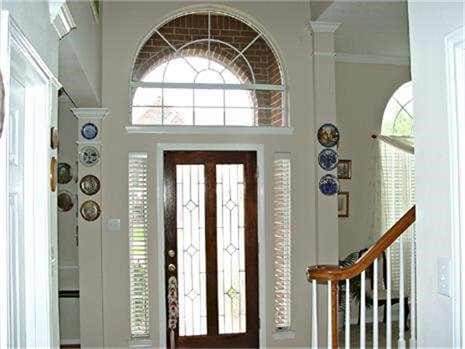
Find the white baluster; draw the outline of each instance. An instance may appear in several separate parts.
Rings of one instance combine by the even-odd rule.
[[[345,285],[346,288],[345,293],[345,345],[346,349],[350,349],[350,280],[346,278]]]
[[[391,349],[392,345],[392,335],[391,312],[391,257],[390,250],[389,246],[386,250],[386,274],[387,272],[386,278],[387,286],[386,284],[387,289],[386,312],[386,347]]]
[[[332,307],[331,288],[331,281],[328,281],[328,315],[327,313],[328,318],[327,325],[328,333],[327,335],[328,337],[327,341],[328,345],[328,349],[331,349],[332,347]]]
[[[373,347],[374,349],[378,348],[378,259],[375,259],[373,266],[374,270],[373,279]]]
[[[416,348],[416,247],[415,230],[415,226],[413,226],[411,232],[411,266],[410,279],[411,283],[410,308],[410,340],[409,344],[410,348]]]
[[[403,244],[403,236],[400,236],[399,241],[399,272],[400,276],[399,285],[399,331],[398,348],[405,348],[405,341],[404,334],[405,328],[404,313],[404,302],[405,304],[404,295],[404,267]]]
[[[318,334],[317,313],[317,282],[316,280],[312,280],[312,334],[311,345],[314,349],[318,348]]]
[[[366,332],[365,323],[365,310],[366,306],[365,293],[365,272],[364,270],[361,274],[361,291],[360,310],[361,314],[360,315],[360,347],[361,349],[365,348],[365,337]]]

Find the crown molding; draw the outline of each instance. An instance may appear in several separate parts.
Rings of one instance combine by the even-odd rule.
[[[410,65],[410,57],[395,56],[375,55],[352,54],[346,53],[336,53],[336,59],[335,57],[336,62],[353,63],[378,64],[386,64],[393,65],[406,66]]]
[[[341,24],[342,23],[334,22],[313,21],[309,21],[307,26],[312,32],[317,33],[333,33],[338,29]]]
[[[72,108],[71,110],[75,116],[79,119],[80,118],[85,118],[102,119],[106,116],[107,116],[109,112],[109,108]]]
[[[52,20],[52,24],[58,34],[60,41],[64,37],[71,31],[76,28],[76,24],[73,18],[66,1],[61,4],[55,16]]]

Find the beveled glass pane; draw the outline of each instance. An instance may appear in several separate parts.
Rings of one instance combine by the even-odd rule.
[[[178,274],[179,320],[179,336],[203,335],[207,334],[206,285],[206,262],[205,231],[205,192],[204,165],[176,165],[177,194],[177,230]]]
[[[193,106],[193,90],[189,89],[172,89],[166,88],[163,92],[164,99],[163,102],[164,106],[169,107],[180,107]]]
[[[219,334],[241,333],[246,331],[246,302],[245,269],[244,216],[244,169],[242,164],[216,165],[217,205],[217,250],[218,272],[218,302]]]

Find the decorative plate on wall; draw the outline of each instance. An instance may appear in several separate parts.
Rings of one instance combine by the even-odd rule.
[[[319,188],[322,194],[329,196],[336,194],[339,190],[339,182],[337,178],[333,175],[331,174],[327,174],[320,179],[319,184]]]
[[[81,164],[87,167],[90,167],[94,165],[98,162],[100,158],[100,154],[97,148],[93,146],[85,146],[83,147],[82,147],[79,153],[79,160]]]
[[[62,162],[61,161],[58,165],[58,171],[57,169],[58,175],[58,183],[61,184],[66,184],[70,182],[73,178],[71,167],[68,163]]]
[[[84,202],[81,206],[80,211],[81,215],[85,220],[90,221],[94,221],[100,217],[101,211],[100,207],[96,202],[92,200],[89,200]]]
[[[87,195],[93,195],[97,193],[100,189],[100,182],[98,178],[93,175],[86,175],[81,179],[80,184],[80,188],[83,193]]]
[[[57,200],[58,208],[61,212],[65,212],[69,211],[73,208],[74,204],[73,200],[73,196],[69,191],[63,190],[61,191],[60,191],[57,197]]]
[[[98,129],[96,125],[92,123],[89,122],[89,123],[84,124],[81,129],[81,134],[85,139],[90,140],[94,139],[97,135],[98,133]]]
[[[321,168],[327,171],[331,171],[335,169],[338,163],[338,156],[337,152],[332,149],[324,149],[319,153],[318,160],[319,164]]]
[[[336,126],[332,124],[328,123],[322,125],[319,129],[317,134],[318,140],[321,145],[325,147],[332,147],[336,145],[338,143],[340,136],[339,132]]]

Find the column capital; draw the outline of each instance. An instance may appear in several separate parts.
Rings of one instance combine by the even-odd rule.
[[[90,118],[102,120],[107,116],[109,112],[109,108],[72,108],[71,110],[73,113],[78,119],[83,118],[89,119]]]
[[[334,22],[314,21],[310,21],[308,22],[307,23],[307,27],[311,32],[316,33],[333,33],[338,29],[341,24],[342,23]]]

